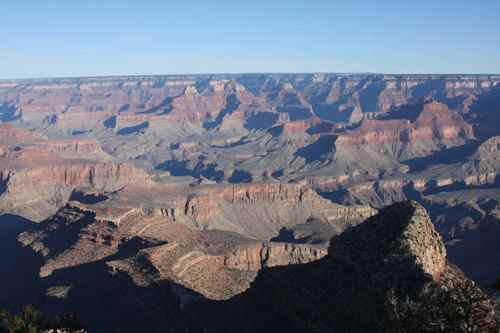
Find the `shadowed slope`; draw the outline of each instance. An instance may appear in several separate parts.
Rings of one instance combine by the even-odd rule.
[[[213,332],[228,332],[237,326],[240,332],[271,331],[277,330],[290,332],[495,332],[498,327],[491,304],[483,293],[457,269],[447,264],[444,245],[424,209],[414,202],[403,202],[384,209],[378,215],[334,238],[327,257],[310,264],[269,269],[261,272],[248,291],[224,303],[203,303],[192,305],[197,314]],[[217,319],[217,313],[226,313],[228,320],[223,323]]]

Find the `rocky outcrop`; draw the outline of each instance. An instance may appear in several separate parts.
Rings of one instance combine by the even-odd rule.
[[[367,328],[374,332],[418,331],[423,327],[432,333],[444,330],[463,332],[493,332],[498,326],[492,304],[483,292],[447,261],[445,246],[425,210],[415,202],[403,202],[385,208],[365,222],[334,237],[328,250],[322,245],[256,242],[233,233],[217,231],[202,231],[156,218],[133,217],[118,225],[97,219],[97,215],[89,210],[71,206],[64,208],[56,217],[37,226],[36,230],[23,233],[18,239],[45,257],[40,272],[49,284],[71,277],[71,271],[86,267],[82,272],[98,274],[89,267],[100,268],[99,274],[106,274],[109,285],[121,284],[126,276],[132,284],[125,285],[128,291],[153,288],[157,294],[165,288],[173,292],[161,302],[173,308],[180,306],[190,319],[209,332],[226,332],[237,326],[243,333],[276,327],[292,332],[316,330],[320,332],[336,331],[365,332]],[[80,283],[73,282],[70,297],[77,297]],[[86,274],[78,274],[78,280],[90,281]],[[220,319],[222,313],[226,319],[222,327]],[[434,320],[440,320],[437,328]],[[297,312],[304,315],[294,317]]]
[[[431,220],[424,208],[416,203],[405,202],[383,209],[380,213],[358,226],[333,239],[330,246],[329,251],[334,257],[339,256],[357,265],[364,270],[386,271],[390,272],[392,267],[401,268],[401,274],[414,274],[413,265],[437,281],[444,272],[446,264],[446,249],[440,236],[435,230]],[[391,280],[404,281],[403,276],[394,276],[395,272],[391,272],[391,276],[383,279],[389,286]],[[403,265],[411,265],[404,269]]]
[[[254,238],[267,240],[277,235],[282,227],[289,226],[305,222],[309,217],[316,217],[325,221],[339,231],[356,224],[375,213],[370,207],[364,206],[347,207],[331,203],[329,200],[323,198],[309,187],[301,184],[287,184],[275,182],[277,183],[263,183],[241,184],[229,186],[206,186],[189,196],[185,204],[184,214],[178,220],[193,220],[207,228],[237,232]]]
[[[500,166],[496,124],[499,76],[304,74],[267,74],[263,75],[206,75],[25,80],[0,82],[0,122],[9,122],[0,126],[0,213],[20,214],[42,224],[19,239],[41,254],[41,276],[52,288],[46,295],[77,286],[63,298],[84,295],[74,278],[84,271],[100,278],[99,291],[120,288],[134,294],[134,301],[114,303],[135,305],[146,293],[149,306],[132,312],[147,315],[167,298],[174,304],[179,296],[183,308],[200,299],[224,300],[233,305],[250,295],[272,295],[260,305],[262,319],[292,318],[282,326],[299,324],[299,331],[316,331],[337,326],[337,331],[353,331],[365,324],[364,331],[384,331],[393,320],[388,313],[399,312],[401,319],[395,323],[407,325],[408,313],[421,310],[428,300],[453,298],[456,294],[438,291],[458,285],[468,292],[458,297],[484,296],[446,261],[444,250],[421,207],[408,202],[377,213],[375,209],[410,197],[423,202],[441,192],[450,193],[443,204],[436,223],[448,242],[451,256],[463,265],[457,249],[468,249],[462,253],[486,253],[477,244],[497,244],[488,237],[495,234],[494,201],[472,197],[459,205],[455,201],[470,190],[490,198],[498,183]],[[291,313],[275,312],[274,300],[282,300],[293,308]],[[390,307],[385,302],[400,301],[409,295],[410,305]],[[270,331],[267,326],[247,331]],[[471,242],[469,230],[479,235]],[[336,314],[330,318],[318,318],[326,313]],[[347,207],[333,202],[356,204]],[[334,237],[329,253],[325,249]],[[336,324],[333,317],[346,320]],[[454,209],[465,216],[452,215]]]
[[[241,332],[251,332],[271,327],[293,332],[315,331],[320,332],[338,331],[343,332],[419,332],[423,330],[431,332],[453,331],[458,332],[496,332],[499,326],[492,303],[485,294],[459,271],[447,262],[444,244],[435,230],[425,210],[414,202],[403,202],[388,207],[362,224],[349,230],[333,239],[327,257],[310,264],[269,269],[261,272],[248,291],[224,303],[206,303],[194,304],[191,309],[203,324],[214,331],[229,332],[211,317],[220,311],[226,313],[230,319],[224,325],[237,324]],[[265,314],[260,310],[266,308]]]
[[[25,246],[40,254],[45,260],[39,271],[40,278],[48,278],[58,271],[102,260],[115,254],[119,255],[124,248],[136,248],[141,249],[136,255],[126,260],[109,260],[108,264],[111,269],[129,274],[138,285],[147,286],[159,279],[173,281],[193,290],[210,299],[227,299],[246,290],[254,277],[263,268],[307,263],[317,260],[327,254],[326,245],[293,244],[255,241],[233,233],[217,231],[202,231],[180,224],[169,222],[162,218],[154,218],[142,215],[136,210],[131,213],[118,209],[103,211],[73,201],[60,210],[54,217],[42,222],[32,230],[22,233],[17,239]],[[119,222],[112,218],[122,211]]]
[[[14,171],[9,174],[9,193],[18,193],[22,191],[27,191],[28,188],[40,188],[60,185],[66,187],[90,187],[102,191],[112,191],[120,188],[127,184],[135,181],[147,183],[148,177],[144,172],[137,169],[130,165],[124,164],[102,163],[82,162],[84,163],[69,163],[57,166],[48,166],[25,170]]]
[[[1,99],[6,101],[0,112],[9,113],[14,110],[15,117],[4,117],[32,129],[42,131],[50,137],[97,138],[107,153],[120,160],[130,159],[149,168],[169,172],[173,176],[191,176],[202,182],[202,177],[215,182],[268,181],[271,177],[286,180],[312,176],[352,177],[361,173],[365,179],[379,177],[380,173],[405,172],[401,162],[424,157],[471,142],[474,136],[483,138],[478,122],[491,123],[480,116],[484,111],[478,110],[495,104],[495,85],[500,79],[495,76],[380,75],[328,74],[269,75],[212,75],[161,77],[134,77],[62,79],[7,82],[0,92]],[[242,179],[232,176],[237,170],[248,174]],[[495,120],[494,112],[485,112]]]
[[[42,162],[29,168],[8,168],[0,171],[0,178],[4,185],[5,189],[1,196],[0,208],[3,212],[15,213],[30,219],[39,221],[48,217],[65,204],[74,188],[79,187],[89,187],[101,192],[115,191],[129,184],[135,183],[146,184],[151,182],[150,177],[147,173],[129,164],[120,164],[97,162],[73,162],[61,159],[55,166],[53,158],[48,161],[42,160],[30,160],[30,162]]]
[[[189,245],[192,240],[179,241],[146,251],[148,259],[164,279],[171,279],[209,299],[218,300],[229,299],[247,290],[258,271],[266,267],[274,267],[301,264],[315,261],[326,255],[327,251],[326,247],[310,245],[302,245],[278,243],[272,243],[266,244],[250,242],[248,240],[233,238],[230,234],[226,234],[226,239],[210,243],[210,247]],[[210,248],[219,248],[215,253]],[[232,241],[236,244],[228,245]]]
[[[490,91],[500,80],[494,76],[459,76],[403,75],[399,76],[379,75],[342,75],[326,74],[319,80],[312,74],[290,76],[270,75],[265,80],[253,75],[221,75],[129,78],[125,77],[106,78],[52,79],[34,81],[0,82],[0,93],[14,101],[23,120],[30,122],[43,122],[50,121],[63,128],[89,128],[103,122],[108,116],[126,113],[149,115],[171,113],[171,118],[178,121],[195,120],[202,121],[215,119],[225,106],[226,96],[236,94],[241,103],[239,111],[252,111],[257,105],[265,112],[278,112],[293,120],[307,119],[317,115],[323,119],[348,122],[355,122],[388,112],[395,108],[422,98],[432,97],[446,103],[457,97],[468,97]]]
[[[59,157],[72,159],[103,160],[101,161],[111,160],[111,157],[103,151],[99,143],[94,139],[77,140],[45,140],[30,144],[26,144],[24,140],[24,145],[16,147],[5,152],[2,157],[7,159],[28,160],[39,157],[45,157],[49,158],[53,155]]]
[[[440,145],[457,146],[464,144],[467,139],[473,138],[472,127],[468,124],[456,113],[448,109],[445,104],[434,102],[424,104],[423,109],[414,122],[407,119],[389,120],[367,120],[362,122],[359,128],[345,135],[340,135],[336,142],[337,146],[360,146],[373,147],[374,150],[383,150],[385,145],[392,145],[392,151],[382,151],[386,154],[392,154],[397,158],[401,158],[415,157],[420,155],[424,155],[431,151],[439,150]]]
[[[239,247],[231,253],[224,256],[224,265],[231,269],[236,269],[246,271],[259,271],[265,267],[285,266],[295,264],[302,264],[318,260],[327,255],[327,248],[320,246],[283,243],[269,243],[265,244],[256,244],[251,246]]]

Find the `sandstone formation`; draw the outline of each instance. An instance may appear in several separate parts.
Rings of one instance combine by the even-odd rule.
[[[231,232],[199,230],[168,219],[139,212],[124,217],[119,224],[98,218],[99,210],[92,211],[92,205],[73,202],[55,216],[18,237],[21,242],[42,256],[40,275],[45,282],[47,306],[60,304],[81,313],[93,323],[99,318],[95,311],[96,302],[82,296],[97,285],[89,282],[97,275],[103,284],[110,296],[128,289],[130,294],[119,296],[126,305],[137,296],[158,309],[166,309],[175,316],[156,321],[156,329],[167,330],[173,320],[192,330],[200,327],[209,332],[226,332],[236,325],[244,332],[278,327],[293,332],[308,330],[329,331],[333,328],[342,331],[381,331],[415,330],[423,325],[431,332],[440,330],[491,332],[498,326],[491,303],[483,292],[463,275],[456,267],[448,263],[445,246],[424,208],[413,202],[403,202],[381,210],[377,215],[333,238],[328,249],[324,244],[299,244],[256,241]],[[115,310],[111,310],[106,321],[114,318]],[[138,295],[134,289],[152,292]],[[223,313],[226,319],[223,326],[219,318]],[[433,326],[436,317],[441,326]],[[80,282],[72,279],[76,273]],[[59,294],[58,289],[70,291]],[[146,314],[159,316],[155,311]],[[137,323],[130,320],[130,328]]]
[[[473,138],[472,126],[468,124],[457,114],[449,110],[447,106],[441,103],[433,102],[424,104],[421,112],[414,121],[406,119],[402,120],[367,120],[362,122],[360,127],[347,135],[341,135],[335,144],[340,145],[369,146],[386,156],[394,154],[396,158],[402,160],[427,154],[433,151],[441,149],[441,145],[450,146],[459,146],[464,144],[467,139]],[[391,149],[384,150],[384,146],[389,146]]]
[[[207,303],[193,304],[194,311],[207,327],[214,327],[213,332],[229,332],[232,323],[236,323],[243,333],[269,328],[295,332],[313,331],[322,332],[338,331],[343,332],[417,332],[421,331],[438,332],[448,331],[459,332],[496,332],[499,324],[494,314],[493,304],[481,290],[455,267],[447,263],[445,247],[425,210],[416,203],[403,202],[384,209],[376,216],[333,239],[327,256],[319,261],[301,266],[291,266],[263,271],[253,283],[248,291],[226,302],[217,304]],[[230,320],[224,326],[211,318],[218,311],[228,312]],[[266,308],[265,314],[261,312],[262,306]]]
[[[96,139],[106,153],[122,162],[131,161],[139,166],[168,172],[173,175],[191,176],[200,179],[235,182],[263,180],[273,177],[285,179],[324,174],[339,176],[359,174],[361,178],[379,177],[379,172],[403,172],[405,167],[401,162],[429,156],[444,149],[461,146],[477,137],[483,140],[487,125],[495,107],[496,86],[500,78],[493,76],[443,76],[333,75],[304,74],[300,75],[232,75],[73,79],[4,82],[0,91],[6,121],[58,138]],[[8,118],[7,113],[17,115]]]
[[[101,162],[83,161],[74,162],[50,156],[51,157],[40,156],[42,157],[30,157],[25,160],[14,160],[13,164],[0,158],[1,162],[6,162],[1,166],[6,169],[0,170],[0,181],[5,189],[0,194],[1,198],[0,209],[5,212],[14,213],[35,220],[41,220],[51,215],[68,200],[74,188],[82,186],[93,188],[99,191],[114,191],[132,182],[149,183],[149,177],[145,172],[127,164],[117,164]],[[35,162],[34,166],[26,165]]]
[[[498,263],[500,155],[498,120],[500,112],[500,76],[489,75],[280,74],[201,75],[150,76],[17,80],[0,82],[0,221],[21,221],[19,240],[23,245],[18,258],[28,258],[30,277],[41,306],[54,313],[73,308],[105,332],[116,320],[136,330],[221,332],[220,313],[228,314],[230,321],[241,322],[243,332],[289,329],[293,331],[416,331],[410,315],[427,316],[424,306],[433,308],[448,331],[465,331],[440,311],[440,301],[452,304],[452,313],[462,306],[458,300],[481,299],[460,320],[473,332],[492,323],[484,295],[448,259],[483,286],[489,286],[500,273],[494,266]],[[410,199],[418,202],[428,210],[435,227],[421,206],[407,202],[376,212],[385,206]],[[252,314],[265,312],[258,323]]]
[[[111,260],[108,264],[113,270],[126,272],[132,276],[138,285],[149,285],[148,279],[141,278],[141,270],[158,272],[158,278],[176,282],[211,299],[225,299],[245,290],[258,271],[266,267],[300,264],[318,260],[326,254],[328,244],[301,244],[270,242],[266,241],[277,234],[283,225],[292,225],[311,214],[324,217],[324,223],[337,233],[373,214],[374,210],[367,207],[347,207],[331,204],[306,188],[279,184],[232,185],[225,188],[202,187],[186,196],[174,194],[151,187],[142,189],[128,187],[124,190],[108,194],[94,203],[91,195],[81,195],[61,209],[54,217],[40,223],[36,228],[19,236],[20,242],[45,257],[39,276],[45,279],[57,271],[99,261],[120,254],[120,248],[134,246],[140,249],[134,259],[120,260]],[[196,228],[215,229],[210,231],[204,231]],[[136,196],[147,191],[149,195]]]

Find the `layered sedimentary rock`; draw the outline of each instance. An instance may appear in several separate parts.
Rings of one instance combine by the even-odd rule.
[[[320,259],[327,254],[327,250],[320,246],[311,246],[283,243],[269,243],[267,244],[256,244],[252,246],[242,247],[238,248],[228,255],[224,256],[224,264],[229,268],[251,271],[258,271],[265,267],[284,266],[294,264],[302,264]]]
[[[4,120],[37,129],[50,136],[98,138],[105,151],[122,160],[130,159],[149,168],[165,169],[175,175],[189,175],[216,181],[225,180],[233,182],[261,180],[271,177],[290,178],[290,174],[320,174],[349,175],[357,172],[375,174],[381,170],[401,170],[401,161],[430,155],[437,151],[461,145],[473,139],[472,126],[480,133],[496,113],[482,109],[495,109],[494,97],[499,78],[494,76],[364,75],[305,74],[301,75],[230,75],[93,78],[5,82],[0,91],[1,100],[6,100],[0,110]],[[248,173],[247,178],[235,177],[242,172]],[[436,102],[423,103],[425,99]]]
[[[426,76],[340,75],[328,74],[318,79],[318,75],[270,75],[263,80],[259,75],[229,75],[169,77],[149,77],[129,79],[125,77],[94,79],[66,79],[38,81],[3,82],[0,91],[3,100],[12,100],[18,114],[27,122],[53,121],[64,127],[91,127],[104,120],[112,114],[155,114],[170,113],[171,119],[193,121],[215,120],[227,104],[227,97],[234,93],[240,104],[238,110],[242,112],[252,111],[257,106],[263,111],[273,111],[284,114],[291,120],[311,117],[316,114],[325,119],[331,120],[358,121],[375,113],[384,113],[420,97],[432,97],[447,101],[457,97],[479,94],[492,89],[500,80],[494,76]]]
[[[490,264],[497,261],[500,255],[497,243],[500,232],[500,191],[496,188],[479,188],[463,189],[451,192],[443,192],[426,196],[423,202],[431,213],[437,229],[446,241],[450,260],[463,269],[467,276],[484,285],[489,285],[495,281],[500,273],[496,266]]]
[[[375,210],[367,206],[357,206],[347,207],[332,203],[318,195],[309,185],[272,182],[274,183],[261,183],[226,185],[201,185],[194,187],[152,185],[148,187],[140,187],[132,184],[120,191],[107,194],[107,200],[90,205],[84,205],[104,219],[120,225],[124,215],[133,212],[144,216],[158,218],[175,223],[181,223],[206,229],[214,229],[235,232],[254,239],[268,240],[277,235],[282,227],[303,223],[311,216],[320,219],[337,231],[340,232],[374,214]]]
[[[103,151],[96,140],[45,140],[30,138],[8,146],[0,157],[0,182],[2,183],[0,209],[5,213],[15,213],[34,220],[41,220],[50,216],[67,201],[74,188],[79,187],[86,187],[93,188],[98,191],[114,191],[134,182],[145,184],[150,183],[150,176],[144,171],[139,169],[128,163],[113,163],[110,156]]]
[[[31,142],[38,139],[41,139],[41,137],[35,133],[30,131],[26,129],[20,128],[15,127],[7,123],[3,123],[5,124],[0,124],[0,144],[5,145],[19,144],[26,142]]]
[[[368,120],[363,122],[359,128],[345,135],[341,135],[335,143],[339,146],[357,146],[355,150],[363,147],[376,151],[385,156],[391,156],[401,160],[426,155],[439,149],[444,145],[450,147],[463,145],[469,139],[473,138],[473,128],[463,120],[460,115],[449,110],[447,106],[441,103],[432,102],[424,104],[421,112],[414,121],[403,118],[407,115],[399,115],[404,119],[398,120]]]
[[[143,172],[129,165],[98,162],[72,163],[61,161],[58,165],[42,165],[29,169],[9,169],[0,171],[0,177],[5,189],[1,195],[1,208],[3,212],[15,213],[36,220],[41,220],[51,215],[68,200],[73,189],[80,186],[89,187],[104,192],[117,190],[133,182],[149,182],[149,176]]]
[[[451,260],[480,282],[490,284],[493,270],[486,268],[496,263],[497,194],[500,170],[498,139],[499,89],[500,77],[491,75],[257,74],[253,75],[200,75],[23,80],[0,82],[0,178],[0,213],[21,215],[41,224],[23,234],[20,240],[41,255],[36,275],[47,285],[44,301],[64,308],[74,306],[72,298],[87,301],[89,287],[103,305],[112,299],[134,314],[141,313],[142,322],[167,322],[162,313],[178,316],[181,327],[191,320],[178,311],[177,299],[184,310],[200,299],[224,300],[261,285],[260,275],[280,269],[311,283],[305,287],[320,296],[331,292],[342,299],[354,284],[360,291],[348,299],[361,299],[372,291],[372,281],[363,276],[382,276],[398,285],[401,272],[410,282],[421,273],[437,283],[463,283],[463,277],[443,261],[444,253],[422,210],[411,203],[390,216],[414,221],[400,226],[408,234],[422,233],[422,237],[406,238],[381,226],[380,217],[368,220],[381,228],[353,227],[376,213],[376,209],[411,197],[428,207],[440,234],[444,237]],[[306,308],[293,308],[299,331],[320,330],[324,327],[299,326],[306,313],[323,313],[322,305],[305,303]],[[85,312],[98,323],[111,320],[95,313],[107,313],[108,305],[101,310]],[[325,278],[295,268],[311,262]],[[348,318],[339,308],[353,306],[349,301],[326,309]],[[89,280],[76,281],[75,276],[99,276],[99,286]],[[331,237],[338,248],[324,259]],[[340,271],[325,269],[325,261],[333,261]],[[346,288],[337,290],[328,281],[337,281]],[[386,243],[396,244],[403,252],[386,248]],[[290,289],[302,290],[292,277]],[[475,254],[487,253],[482,264]],[[314,288],[329,285],[327,292]],[[363,235],[374,234],[380,242]],[[272,280],[281,285],[281,277]],[[310,322],[323,322],[312,317]],[[368,256],[369,262],[360,264]]]
[[[51,276],[54,272],[109,258],[128,247],[135,247],[140,249],[134,260],[110,260],[109,265],[113,270],[124,271],[132,275],[138,284],[148,284],[147,280],[142,280],[140,272],[141,267],[158,273],[158,278],[174,281],[203,295],[208,298],[221,299],[231,297],[245,290],[258,271],[265,267],[270,267],[305,263],[317,260],[327,254],[326,245],[306,245],[255,241],[234,233],[218,231],[202,231],[158,217],[148,216],[136,210],[129,214],[125,212],[119,224],[106,219],[96,211],[74,202],[63,208],[53,217],[43,222],[31,231],[20,234],[19,239],[23,245],[30,247],[44,257],[44,264],[40,269],[40,276],[44,278]]]
[[[1,154],[3,158],[8,159],[26,160],[36,158],[42,156],[50,157],[50,156],[75,159],[100,160],[104,161],[111,160],[111,157],[105,153],[99,143],[94,139],[79,139],[77,140],[54,140],[50,141],[46,140],[28,141],[20,141],[21,144]]]
[[[445,271],[446,261],[446,250],[441,238],[433,226],[429,216],[423,207],[415,203],[404,202],[385,209],[358,227],[348,231],[332,241],[329,250],[333,255],[342,257],[362,267],[368,271],[372,270],[389,271],[391,266],[414,265],[437,281]],[[402,270],[401,274],[413,273],[411,269]],[[390,286],[390,280],[382,282]],[[401,277],[390,277],[399,280]],[[380,251],[374,251],[377,247]]]
[[[321,245],[257,242],[233,233],[217,231],[202,231],[162,219],[130,216],[119,225],[98,219],[90,209],[69,206],[60,211],[57,216],[20,235],[20,241],[42,255],[44,259],[40,272],[47,285],[46,304],[60,304],[84,314],[94,323],[99,316],[85,307],[101,307],[86,295],[85,289],[97,287],[89,283],[97,275],[106,286],[106,295],[118,295],[122,302],[138,297],[161,308],[166,308],[177,316],[154,321],[158,327],[168,330],[173,320],[191,329],[202,327],[209,332],[227,332],[237,326],[242,332],[253,332],[260,329],[279,328],[294,332],[313,330],[329,331],[333,328],[342,331],[363,332],[367,330],[385,332],[403,328],[411,331],[426,327],[430,332],[440,330],[493,332],[498,326],[492,304],[483,292],[447,261],[445,246],[425,210],[416,203],[405,202],[383,209],[379,214],[333,238],[329,249]],[[54,298],[56,291],[65,288],[71,290]],[[127,318],[129,328],[138,323]],[[111,308],[109,315],[114,319],[115,308]],[[437,329],[433,324],[436,319],[441,323]],[[223,313],[226,319],[222,325],[220,317]],[[152,291],[137,295],[138,290]],[[298,318],[291,314],[302,313]],[[71,279],[78,275],[78,281]]]
[[[314,331],[329,332],[333,330],[347,332],[383,332],[420,331],[495,332],[500,325],[495,317],[493,304],[483,292],[454,267],[447,263],[445,246],[425,210],[417,204],[405,202],[384,209],[377,215],[333,239],[327,257],[310,264],[271,269],[261,272],[249,290],[225,303],[215,304],[201,303],[192,307],[206,327],[213,327],[213,331],[229,332],[227,324],[221,325],[211,316],[220,311],[228,313],[230,323],[237,323],[241,331],[250,332],[265,328],[280,329],[292,332]],[[265,313],[259,310],[266,307]]]

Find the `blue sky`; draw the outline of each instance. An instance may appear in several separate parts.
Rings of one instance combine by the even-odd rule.
[[[341,0],[252,0],[158,1],[94,0],[3,0],[0,9],[0,17],[2,24],[0,31],[0,78],[113,75],[118,74],[163,74],[233,72],[345,72],[426,73],[500,73],[500,0],[418,0]]]

